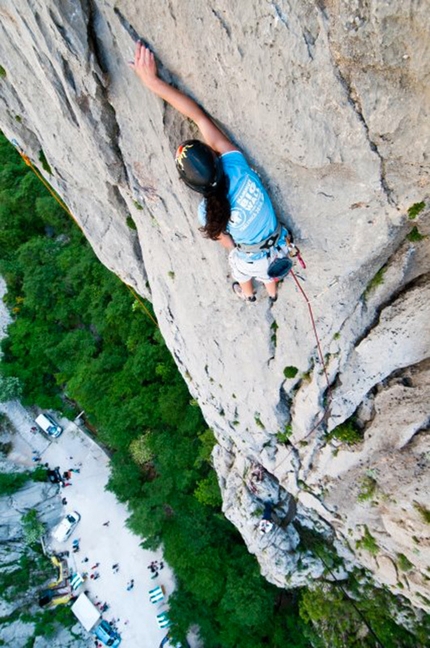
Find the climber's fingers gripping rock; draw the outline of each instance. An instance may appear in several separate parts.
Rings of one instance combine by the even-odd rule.
[[[151,88],[152,83],[158,78],[158,73],[154,55],[148,47],[139,42],[136,44],[134,61],[130,63],[130,67],[134,70],[140,79],[147,87]]]

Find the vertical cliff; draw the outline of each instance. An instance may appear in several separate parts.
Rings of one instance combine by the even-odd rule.
[[[353,0],[230,3],[224,0],[207,3],[118,0],[3,0],[0,9],[0,127],[33,160],[67,203],[102,262],[153,303],[163,335],[219,443],[214,459],[223,492],[225,513],[237,525],[268,579],[280,585],[299,585],[322,574],[325,565],[306,543],[305,528],[322,536],[345,557],[347,567],[359,563],[371,569],[378,581],[407,596],[419,607],[428,607],[429,519],[428,503],[429,347],[429,91],[427,77],[429,58],[429,15],[424,3]],[[138,35],[150,44],[163,64],[160,73],[197,99],[220,123],[261,174],[282,220],[294,233],[308,267],[284,281],[278,302],[271,307],[261,290],[256,305],[244,305],[232,295],[225,253],[199,235],[195,216],[198,199],[178,182],[172,155],[180,140],[195,134],[192,126],[140,86],[128,67]],[[265,500],[273,502],[279,525],[263,542],[256,525]],[[326,368],[322,367],[306,298],[312,307]]]

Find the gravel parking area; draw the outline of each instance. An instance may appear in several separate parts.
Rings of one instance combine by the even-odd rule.
[[[64,513],[76,511],[81,515],[81,520],[68,540],[62,544],[51,539],[50,546],[57,551],[70,550],[70,561],[81,575],[87,573],[87,580],[79,592],[85,590],[94,603],[106,603],[109,607],[103,615],[108,621],[114,620],[122,638],[122,645],[132,648],[157,648],[167,631],[158,629],[156,615],[168,607],[165,602],[174,587],[173,575],[167,564],[163,567],[155,578],[147,566],[153,561],[164,562],[161,552],[146,551],[140,547],[140,539],[126,528],[127,509],[115,499],[113,494],[105,490],[109,475],[109,458],[101,448],[73,423],[64,419],[59,420],[65,431],[58,439],[49,440],[42,432],[30,432],[35,422],[28,412],[16,401],[0,404],[0,410],[7,414],[17,431],[13,437],[13,450],[9,457],[14,462],[32,469],[36,464],[32,457],[41,456],[41,464],[48,463],[51,468],[60,467],[61,474],[72,469],[69,478],[65,479],[67,486],[59,488],[58,497],[66,501],[63,507]],[[161,603],[153,604],[149,602],[148,592],[157,585],[163,585],[167,597]],[[75,539],[79,539],[79,552],[73,553],[72,546]]]

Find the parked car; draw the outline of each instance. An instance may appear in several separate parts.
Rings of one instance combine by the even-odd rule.
[[[48,480],[52,483],[62,483],[63,481],[59,467],[54,468],[56,469],[49,469],[47,470],[47,474]]]
[[[76,527],[79,522],[81,518],[80,514],[75,511],[75,512],[67,514],[55,528],[52,532],[52,537],[58,542],[65,542],[70,536]]]
[[[63,429],[50,415],[46,414],[40,414],[35,420],[35,422],[39,428],[49,436],[56,438],[60,436],[63,431]]]
[[[117,648],[121,642],[121,637],[118,633],[107,621],[103,619],[96,627],[94,631],[94,635],[106,646],[109,646],[113,648]]]

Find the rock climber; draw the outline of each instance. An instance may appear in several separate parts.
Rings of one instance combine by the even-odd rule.
[[[154,55],[148,47],[138,41],[136,46],[134,62],[129,64],[146,87],[196,124],[204,141],[188,140],[182,143],[177,150],[175,160],[179,176],[189,188],[203,195],[198,211],[200,230],[205,237],[218,242],[229,251],[229,262],[234,282],[232,287],[236,295],[246,302],[256,302],[253,279],[262,282],[265,286],[272,303],[277,300],[277,281],[281,275],[278,269],[274,275],[273,268],[282,265],[284,277],[291,267],[291,261],[287,258],[292,249],[288,231],[278,221],[270,199],[257,173],[250,168],[244,156],[195,101],[160,78]]]
[[[272,504],[269,502],[264,502],[264,509],[262,518],[259,523],[259,529],[260,533],[264,534],[269,533],[273,529],[274,525],[272,512],[273,512],[272,508]]]

